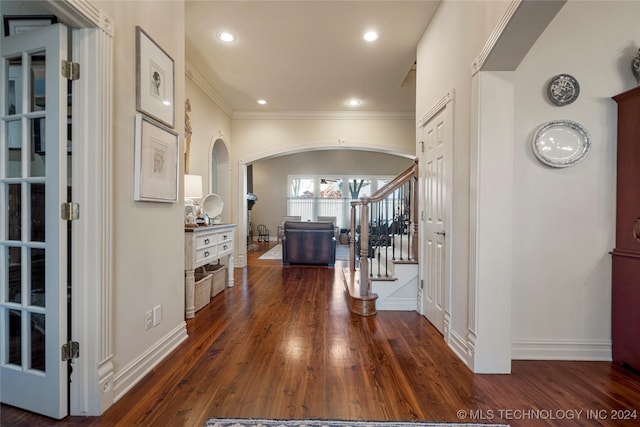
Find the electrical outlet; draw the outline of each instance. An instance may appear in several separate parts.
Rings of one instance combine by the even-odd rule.
[[[153,315],[152,311],[149,311],[145,313],[145,330],[147,330],[153,327]]]
[[[162,318],[162,310],[161,305],[159,305],[153,308],[153,325],[154,327],[158,325],[161,322]]]

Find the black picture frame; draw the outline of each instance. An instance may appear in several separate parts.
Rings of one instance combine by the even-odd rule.
[[[4,36],[9,36],[47,26],[54,24],[58,22],[57,17],[53,15],[3,15],[4,29]]]

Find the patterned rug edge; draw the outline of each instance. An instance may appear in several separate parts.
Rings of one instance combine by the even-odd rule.
[[[510,427],[506,424],[490,424],[468,423],[444,422],[396,421],[364,421],[360,420],[354,421],[337,420],[315,419],[291,419],[287,420],[269,419],[237,418],[211,418],[206,422],[206,427],[437,427],[441,426],[452,427]]]

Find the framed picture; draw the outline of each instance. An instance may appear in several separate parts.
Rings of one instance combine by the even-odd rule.
[[[136,117],[135,130],[135,155],[134,200],[139,201],[164,202],[168,203],[177,202],[178,196],[178,158],[178,134],[172,130],[153,120],[138,113]]]
[[[174,60],[147,35],[141,27],[136,26],[136,103],[137,110],[151,117],[172,128],[174,127]]]
[[[4,15],[4,35],[7,36],[18,34],[51,25],[57,23],[57,18],[52,15]]]

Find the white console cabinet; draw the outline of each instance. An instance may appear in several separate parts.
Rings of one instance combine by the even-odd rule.
[[[232,287],[234,283],[233,272],[233,258],[234,252],[233,235],[236,224],[216,224],[216,225],[196,227],[194,228],[185,228],[185,318],[193,318],[195,314],[195,277],[194,272],[196,268],[203,266],[207,264],[226,259],[227,271],[227,287]]]

